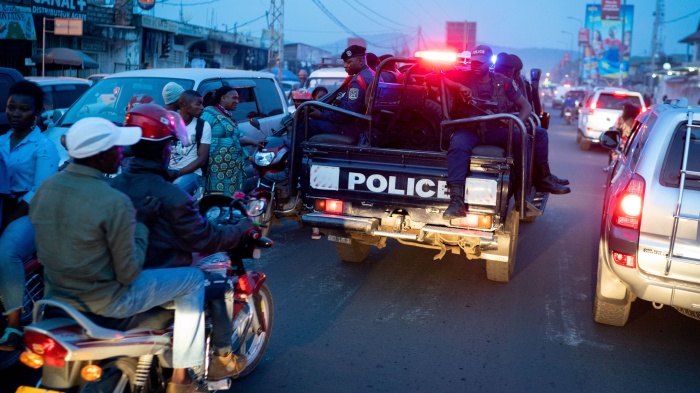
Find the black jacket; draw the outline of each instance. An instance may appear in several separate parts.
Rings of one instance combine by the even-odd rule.
[[[131,162],[129,169],[112,180],[113,187],[129,196],[133,204],[137,206],[148,196],[158,197],[161,202],[158,219],[149,226],[148,248],[144,268],[158,268],[191,266],[193,252],[215,252],[222,251],[235,247],[243,235],[241,229],[235,225],[214,226],[198,212],[191,197],[181,189],[167,180],[167,172],[156,162],[135,157]]]

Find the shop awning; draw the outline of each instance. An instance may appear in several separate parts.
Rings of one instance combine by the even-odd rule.
[[[67,48],[50,48],[45,50],[45,64],[59,66],[59,68],[64,66],[81,68],[86,69],[90,69],[99,68],[99,64],[87,55],[81,51]],[[37,55],[32,57],[38,67],[42,62],[42,55]]]

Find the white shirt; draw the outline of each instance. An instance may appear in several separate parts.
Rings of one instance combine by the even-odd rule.
[[[196,128],[197,118],[193,118],[186,128],[190,142],[190,146],[183,147],[181,142],[177,141],[176,145],[173,147],[170,160],[170,168],[179,170],[185,167],[197,159]],[[211,134],[211,126],[206,122],[204,122],[203,132],[201,137],[200,144],[210,145],[212,137]],[[202,176],[201,168],[198,168],[194,173]]]

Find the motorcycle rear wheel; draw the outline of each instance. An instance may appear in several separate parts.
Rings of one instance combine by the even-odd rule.
[[[252,323],[242,337],[241,344],[238,348],[233,348],[236,354],[245,356],[247,360],[246,366],[235,379],[241,379],[251,374],[260,362],[269,343],[274,317],[274,307],[271,292],[265,283],[260,288],[259,292],[253,295],[256,310],[255,311],[260,318],[266,329],[256,328]],[[234,326],[234,336],[239,335],[236,331],[236,326]],[[235,342],[235,336],[233,341]]]

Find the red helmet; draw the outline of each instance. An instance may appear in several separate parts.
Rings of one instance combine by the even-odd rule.
[[[177,112],[169,111],[159,105],[150,103],[136,106],[128,112],[127,111],[124,126],[136,126],[142,128],[142,140],[160,141],[175,137],[181,142],[183,146],[191,145],[184,122]]]
[[[144,104],[153,103],[155,102],[154,98],[148,95],[142,94],[135,94],[131,99],[128,104],[127,108],[127,112],[134,108],[136,106]]]

